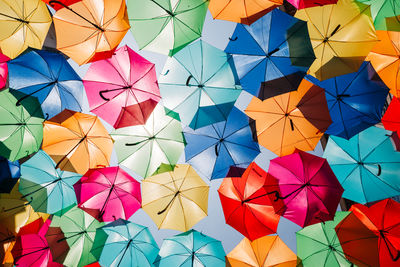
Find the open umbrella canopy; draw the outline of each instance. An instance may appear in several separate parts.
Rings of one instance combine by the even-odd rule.
[[[41,49],[52,21],[51,16],[47,8],[45,3],[40,0],[0,0],[0,47],[3,54],[11,58],[15,58],[27,48],[29,47]]]
[[[395,131],[399,133],[400,131],[400,101],[397,97],[393,97],[393,98],[390,103],[386,110],[384,115],[382,118],[382,123],[386,130]]]
[[[249,25],[251,24],[264,15],[269,12],[283,3],[283,0],[264,0],[260,1],[256,0],[211,0],[209,5],[209,9],[213,17],[216,19],[226,20]]]
[[[182,132],[182,126],[178,121],[166,115],[162,105],[158,104],[144,125],[139,125],[121,128],[115,130],[110,134],[115,142],[115,148],[119,164],[128,168],[143,177],[151,176],[162,163],[173,165],[177,163],[183,151],[185,145],[185,141]]]
[[[301,260],[304,267],[312,266],[331,267],[350,267],[354,266],[345,256],[341,245],[335,230],[336,225],[351,212],[336,212],[335,216],[333,221],[328,221],[308,226],[296,232],[297,248],[297,255]]]
[[[6,56],[1,53],[0,54],[0,89],[5,87],[7,83],[8,73],[8,68],[7,61],[11,60],[10,59],[10,58]]]
[[[275,235],[273,236],[265,236],[252,241],[246,238],[243,239],[226,257],[227,265],[233,267],[265,267],[274,266],[297,267],[297,255],[285,244],[279,236]]]
[[[241,177],[228,177],[224,179],[219,188],[218,191],[226,222],[249,239],[252,241],[263,236],[276,233],[280,217],[275,212],[267,193],[265,186],[267,178],[267,173],[255,163],[251,163]]]
[[[264,90],[287,92],[296,90],[315,58],[309,36],[306,22],[295,18],[277,9],[274,10],[262,17],[250,26],[238,24],[225,50],[226,53],[231,54],[243,89],[256,96]]]
[[[13,265],[14,259],[11,252],[16,240],[16,233],[0,223],[0,264],[4,264],[2,265],[6,267]]]
[[[76,112],[66,109],[50,120],[44,122],[44,134],[42,148],[56,163],[55,167],[65,171],[70,171],[83,174],[91,168],[96,168],[100,166],[108,166],[110,159],[113,146],[112,139],[98,117],[93,115]]]
[[[16,90],[7,89],[0,91],[0,155],[12,161],[14,161],[27,156],[39,150],[43,137],[43,113],[39,103],[36,97],[28,96]],[[22,105],[17,104],[20,98],[24,98]]]
[[[190,165],[184,164],[176,164],[174,171],[162,173],[142,180],[142,208],[152,219],[156,224],[158,228],[169,229],[173,229],[181,231],[187,231],[203,218],[207,216],[209,187],[198,175]]]
[[[332,171],[326,159],[305,152],[299,151],[290,155],[271,160],[268,171],[269,176],[266,183],[265,189],[270,197],[276,213],[301,226],[302,227],[321,222],[332,220],[334,216],[343,192],[342,187]]]
[[[68,109],[81,112],[83,99],[83,83],[78,75],[61,54],[39,50],[32,50],[8,62],[9,74],[9,87],[27,94],[27,96],[19,99],[17,105],[24,103],[24,99],[29,96],[33,96],[37,97],[47,118],[51,118],[59,113],[64,109]]]
[[[348,139],[367,128],[380,122],[383,110],[389,90],[378,76],[369,62],[364,62],[357,72],[339,76],[321,82],[314,78],[308,77],[311,81],[325,90],[325,94],[332,122],[326,131],[327,134],[338,136]]]
[[[395,151],[390,138],[390,132],[377,127],[371,127],[348,140],[337,137],[331,136],[325,149],[324,156],[327,160],[333,171],[345,190],[343,197],[362,204],[400,195],[400,172],[398,171],[400,167],[400,152]]]
[[[259,144],[280,156],[291,154],[297,149],[305,151],[314,150],[324,132],[330,125],[331,121],[323,89],[304,79],[297,90],[270,98],[263,101],[254,96],[245,110],[247,115],[256,121],[256,126],[257,136]]]
[[[117,267],[121,266],[144,267],[151,267],[158,254],[159,250],[158,246],[147,227],[121,219],[115,221],[97,229],[94,243],[91,252],[98,260],[101,266]]]
[[[80,65],[102,59],[110,57],[125,35],[130,28],[126,8],[126,2],[123,0],[83,0],[67,6],[63,2],[56,0],[51,0],[49,4],[58,4],[64,6],[55,13],[53,17],[56,32],[57,42],[57,49],[68,56]]]
[[[50,0],[41,0],[44,2],[48,4],[54,9],[57,11],[59,9],[63,8],[64,6],[68,6],[77,2],[82,1],[80,0],[58,0],[63,4],[60,4],[54,1]]]
[[[84,78],[84,84],[88,99],[91,111],[116,128],[131,126],[145,123],[149,116],[160,99],[160,96],[155,69],[155,65],[139,55],[126,45],[117,49],[111,58],[98,61],[91,64]]]
[[[10,161],[3,157],[0,157],[0,193],[9,193],[17,182],[20,177],[20,165],[18,161]]]
[[[226,121],[215,123],[211,125],[194,130],[187,127],[184,130],[184,135],[187,142],[185,149],[185,160],[189,163],[203,176],[210,179],[224,178],[228,172],[231,166],[242,167],[247,167],[257,156],[260,152],[259,146],[253,138],[254,134],[252,129],[249,125],[249,118],[243,112],[236,108],[233,108]],[[204,162],[208,162],[210,168],[205,168]]]
[[[74,189],[72,186],[80,179],[81,175],[74,173],[60,170],[55,168],[56,164],[51,157],[41,150],[21,165],[21,176],[19,186],[19,191],[23,194],[23,198],[27,199],[35,211],[45,213],[58,215],[60,216],[77,203]]]
[[[205,0],[194,0],[190,1],[182,0],[133,0],[128,2],[128,13],[131,26],[131,30],[136,41],[141,49],[147,50],[167,55],[172,56],[191,42],[201,37],[204,22],[209,1]]]
[[[78,203],[78,207],[85,211],[100,221],[113,221],[120,218],[129,219],[141,206],[141,202],[140,183],[119,167],[105,167],[107,168],[90,169],[74,186]]]
[[[357,71],[370,51],[377,41],[375,30],[371,17],[370,7],[351,0],[339,0],[337,4],[320,6],[302,9],[295,14],[297,18],[307,21],[312,45],[315,53],[316,59],[310,68],[310,75],[311,75],[322,81],[333,77]]]
[[[337,0],[286,0],[291,4],[297,9],[301,9],[313,7],[318,6],[320,6],[332,4],[335,4],[339,1]]]
[[[168,110],[167,115],[174,116],[177,112],[183,124],[195,129],[217,122],[226,120],[236,101],[241,92],[235,69],[230,65],[231,56],[205,42],[200,40],[189,45],[176,54],[172,58],[168,58],[163,71],[159,79],[160,90],[163,100],[164,105]]]
[[[225,253],[220,241],[203,234],[193,229],[184,233],[176,235],[173,237],[164,239],[157,259],[154,264],[158,267],[181,266],[187,266],[206,267],[210,266],[221,267],[225,267]]]
[[[400,3],[395,0],[387,0],[383,1],[377,0],[355,0],[358,2],[363,4],[370,5],[371,13],[374,23],[375,29],[384,31],[391,30],[395,30],[390,28],[391,25],[390,20],[392,18],[397,21],[398,25],[397,24],[396,30],[399,30],[400,30],[400,19],[396,17],[400,15]],[[389,24],[387,23],[389,18]]]

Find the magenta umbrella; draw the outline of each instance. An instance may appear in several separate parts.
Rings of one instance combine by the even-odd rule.
[[[303,227],[333,219],[343,191],[342,187],[325,159],[302,151],[298,151],[290,155],[276,158],[270,161],[269,170],[269,176],[266,184],[266,188],[276,213]]]
[[[119,167],[108,167],[106,168],[90,169],[74,186],[78,203],[78,207],[85,211],[101,222],[110,222],[121,218],[126,220],[138,210],[141,206],[141,198],[140,183]]]
[[[160,100],[160,94],[155,69],[155,65],[139,55],[126,45],[116,50],[112,57],[92,63],[85,76],[83,82],[87,95],[91,111],[103,119],[115,128],[144,124],[155,107]]]
[[[8,69],[7,62],[8,61],[11,59],[1,53],[0,54],[0,89],[4,88],[6,85],[8,73]]]

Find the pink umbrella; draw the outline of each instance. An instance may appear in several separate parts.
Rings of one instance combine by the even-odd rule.
[[[74,186],[78,203],[78,207],[85,211],[100,221],[110,222],[121,218],[126,220],[138,210],[141,206],[141,198],[140,183],[138,182],[123,170],[118,167],[106,167],[108,168],[90,169]]]
[[[115,128],[144,124],[155,107],[160,100],[160,94],[155,69],[155,65],[139,55],[127,46],[124,46],[116,50],[112,57],[92,63],[87,72],[83,81],[87,95],[91,111],[103,119]]]
[[[266,184],[267,191],[271,199],[276,213],[303,227],[333,219],[342,194],[344,190],[337,179],[326,160],[317,156],[301,151],[282,157],[276,158],[270,161],[269,170],[269,177]]]
[[[8,61],[11,59],[0,53],[0,89],[4,88],[6,85],[8,73],[8,69],[7,62]]]

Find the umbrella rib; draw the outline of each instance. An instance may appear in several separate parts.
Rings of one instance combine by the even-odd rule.
[[[313,22],[309,14],[308,15],[308,11],[306,7],[304,10],[303,8],[305,15],[306,15],[308,19],[307,22],[308,22],[307,25],[310,25],[310,23],[319,34],[320,34],[321,38],[324,38],[324,34],[322,34],[320,30]]]

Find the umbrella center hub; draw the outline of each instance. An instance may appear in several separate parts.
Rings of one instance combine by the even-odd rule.
[[[147,139],[151,140],[155,139],[155,136],[151,136]]]
[[[336,251],[336,249],[331,245],[328,246],[330,250]]]
[[[325,43],[329,41],[329,37],[325,37],[323,40],[323,43]]]
[[[363,166],[365,164],[362,162],[357,162],[357,164]]]
[[[287,117],[289,116],[289,113],[285,113],[284,116]]]
[[[202,84],[198,84],[198,88],[204,88],[204,85]]]
[[[220,138],[219,141],[221,143],[225,141],[224,138]]]

